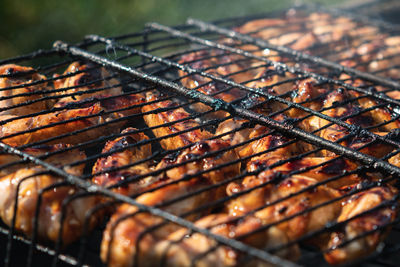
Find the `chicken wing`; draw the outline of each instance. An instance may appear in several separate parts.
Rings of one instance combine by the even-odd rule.
[[[249,193],[239,197],[231,201],[228,206],[229,213],[233,216],[242,216],[252,211],[257,210],[254,215],[262,220],[264,224],[279,223],[277,227],[286,233],[290,240],[294,240],[312,231],[320,229],[327,223],[336,219],[340,212],[340,203],[334,202],[323,206],[313,210],[311,208],[339,197],[340,195],[338,191],[325,186],[314,186],[317,180],[304,176],[298,175],[294,175],[282,180],[276,175],[260,175],[256,177],[252,176],[247,178],[240,187],[237,185],[228,187],[228,194],[230,195],[262,185],[262,187],[253,190]],[[273,205],[267,205],[281,199],[285,199]],[[306,192],[297,193],[302,190]]]
[[[378,108],[365,112],[362,111],[378,104],[373,101],[374,100],[362,98],[355,103],[346,103],[345,100],[358,95],[350,96],[348,91],[343,90],[335,90],[330,93],[327,96],[323,107],[327,109],[321,113],[336,118],[348,117],[345,122],[351,125],[359,126],[363,128],[380,125],[380,124],[391,120],[390,112],[384,108]],[[391,151],[393,147],[383,143],[377,142],[370,144],[367,147],[361,148],[374,140],[370,137],[358,136],[356,137],[351,137],[341,142],[342,145],[356,149],[360,149],[361,152],[378,157],[382,157]],[[336,141],[350,134],[351,131],[337,124],[327,126],[330,122],[321,118],[314,116],[310,120],[310,129],[317,130],[326,127],[319,131],[319,135],[325,139],[332,141]],[[399,127],[399,121],[393,121],[393,122],[384,124],[384,125],[374,129],[373,132],[378,135],[384,136],[391,130]],[[332,153],[324,150],[322,155],[332,155]],[[339,102],[344,104],[336,106]]]
[[[84,153],[76,149],[68,150],[72,146],[68,144],[56,144],[54,145],[44,145],[26,148],[23,152],[43,159],[46,162],[63,168],[67,172],[74,175],[80,175],[82,170],[82,166],[74,167],[76,166],[68,166],[73,160],[77,161],[85,158]],[[35,165],[22,161],[20,157],[13,154],[4,153],[0,155],[0,177],[10,174],[24,167],[30,167]],[[58,151],[62,151],[62,153],[53,153]]]
[[[0,97],[10,97],[7,99],[0,101],[0,109],[4,110],[0,112],[0,115],[12,115],[19,116],[31,114],[45,110],[53,104],[50,100],[41,100],[45,95],[49,89],[46,82],[41,82],[41,80],[46,80],[46,77],[37,73],[33,68],[21,66],[13,64],[9,64],[0,66],[0,75],[11,75],[0,78]],[[14,106],[29,102],[32,101],[32,103],[18,107],[12,108]],[[8,87],[24,86],[22,87],[12,88],[7,90]]]

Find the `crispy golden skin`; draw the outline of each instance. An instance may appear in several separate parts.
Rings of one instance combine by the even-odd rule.
[[[140,195],[136,200],[140,203],[152,206],[165,205],[167,202],[230,178],[238,174],[240,170],[240,164],[235,164],[196,175],[198,172],[209,170],[218,166],[226,162],[237,160],[236,152],[231,150],[219,154],[190,162],[163,172],[157,182],[154,183],[148,188],[154,190]],[[111,218],[104,233],[101,254],[103,261],[107,261],[107,256],[109,252],[108,264],[112,266],[131,266],[133,258],[138,249],[136,246],[136,240],[145,229],[163,222],[163,219],[151,215],[146,213],[141,213],[118,222],[119,218],[137,212],[137,208],[124,203],[118,208],[116,213]],[[164,168],[172,164],[179,164],[203,155],[206,153],[211,153],[229,147],[229,142],[218,140],[210,140],[208,141],[200,141],[189,148],[184,150],[177,155],[165,158],[158,164],[157,169]],[[211,201],[221,198],[225,193],[223,187],[219,187],[216,189],[209,189],[203,192],[195,194],[180,201],[163,206],[163,209],[171,213],[181,215],[193,210],[202,205]],[[153,246],[155,242],[163,239],[170,233],[176,230],[177,226],[172,224],[168,224],[164,227],[156,230],[144,236],[144,239],[140,241],[140,254],[148,248]],[[197,219],[199,212],[186,218],[192,220]],[[181,180],[188,175],[193,175],[193,178]],[[118,238],[111,238],[114,236],[118,236]],[[176,183],[171,184],[169,183],[176,181]]]
[[[70,75],[76,73],[75,75],[57,79],[54,82],[54,86],[56,90],[60,90],[56,94],[61,96],[66,95],[71,95],[60,98],[58,102],[67,102],[78,101],[93,97],[101,98],[107,96],[114,96],[122,94],[122,88],[119,86],[120,82],[114,78],[110,77],[110,73],[104,68],[91,63],[83,64],[79,62],[73,62],[68,66],[63,75]],[[54,78],[61,76],[56,74]],[[95,92],[87,92],[92,90]]]
[[[4,223],[11,227],[14,210],[16,194],[18,195],[18,200],[15,227],[16,230],[30,236],[33,234],[35,213],[40,194],[41,196],[41,202],[39,207],[38,228],[38,238],[41,240],[51,241],[55,242],[59,235],[62,204],[65,199],[82,191],[71,185],[60,186],[44,191],[41,195],[41,191],[50,186],[64,181],[64,179],[48,173],[43,167],[25,165],[25,167],[0,178],[0,216]],[[93,196],[88,196],[74,200],[68,204],[63,225],[62,240],[64,245],[71,243],[81,236],[85,219],[85,215],[87,211],[94,207],[97,201],[97,197]],[[54,155],[46,160],[49,162],[63,168],[67,172],[74,175],[81,175],[83,172],[84,164],[69,166],[72,163],[86,158],[84,153],[76,149]],[[36,151],[31,151],[31,154],[39,154],[69,147],[69,145],[57,145],[40,149],[36,148]],[[95,219],[91,218],[89,222],[89,227],[92,228],[95,224]]]
[[[324,254],[324,256],[327,262],[334,265],[353,261],[369,254],[375,250],[379,243],[383,240],[390,229],[389,224],[394,221],[397,215],[397,209],[392,206],[388,206],[380,208],[374,211],[358,217],[354,218],[357,215],[372,209],[386,201],[393,201],[398,192],[394,187],[387,185],[386,186],[376,187],[360,192],[349,197],[343,203],[343,207],[337,221],[341,222],[351,219],[345,224],[341,230],[333,232],[329,240],[328,248],[334,249]],[[368,234],[366,236],[356,239],[345,245],[343,243],[364,234]],[[385,227],[369,234],[366,233],[379,227]],[[344,246],[339,247],[342,243]]]
[[[133,179],[138,175],[144,175],[150,171],[149,161],[143,162],[133,166],[122,168],[124,167],[146,159],[152,155],[150,143],[139,146],[133,146],[141,141],[148,140],[148,138],[143,132],[133,132],[138,129],[132,128],[127,128],[120,133],[124,135],[123,136],[107,142],[101,153],[112,153],[108,156],[99,158],[93,167],[93,174],[102,173],[98,175],[95,175],[92,179],[93,182],[103,187],[109,187],[128,179]],[[137,194],[148,186],[154,179],[151,177],[130,182],[114,189],[113,190],[121,194],[128,195]],[[120,150],[113,153],[116,150]]]
[[[182,108],[172,108],[177,105],[172,100],[162,100],[161,96],[156,92],[148,92],[146,96],[147,102],[161,100],[157,102],[143,106],[142,112],[155,112],[142,116],[149,127],[156,127],[168,123],[173,123],[172,125],[156,128],[152,130],[156,137],[160,138],[168,135],[181,133],[175,136],[161,139],[160,142],[162,147],[167,150],[173,150],[196,142],[208,138],[212,137],[212,134],[207,131],[198,128],[193,130],[182,133],[181,132],[200,125],[193,119],[186,119],[191,115]],[[162,109],[165,108],[171,108],[173,109],[163,112],[156,111],[158,109]],[[179,122],[175,121],[185,119]]]
[[[0,101],[0,109],[12,107],[12,106],[22,104],[29,101],[37,101],[33,103],[19,107],[8,109],[0,112],[0,115],[12,115],[19,116],[31,114],[45,110],[53,104],[52,101],[46,100],[39,100],[48,94],[45,92],[49,90],[46,82],[40,82],[41,80],[45,80],[46,77],[37,73],[33,68],[21,66],[13,64],[9,64],[0,66],[0,75],[11,75],[9,76],[0,78],[0,89],[4,89],[9,87],[20,86],[24,86],[20,88],[14,88],[7,90],[0,90],[0,97],[11,97],[11,98]],[[34,83],[38,82],[40,83],[25,86],[23,85],[27,84]],[[20,94],[30,94],[32,95],[16,96]]]

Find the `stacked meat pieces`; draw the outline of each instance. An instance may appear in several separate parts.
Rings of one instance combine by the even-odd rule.
[[[67,174],[80,177],[83,173],[86,160],[85,152],[76,146],[118,131],[125,123],[124,119],[138,111],[134,107],[145,99],[140,96],[123,93],[119,82],[104,69],[94,65],[74,62],[67,69],[63,75],[55,75],[55,81],[50,84],[45,76],[37,73],[33,68],[11,64],[0,66],[1,106],[1,125],[0,129],[1,143],[15,147],[32,156],[38,157],[47,163],[60,168]],[[86,218],[86,212],[98,204],[98,196],[78,196],[84,192],[76,187],[66,183],[65,179],[47,171],[44,167],[31,163],[14,155],[3,153],[1,157],[0,202],[2,207],[0,217],[4,223],[29,236],[33,235],[35,230],[34,217],[38,218],[36,232],[40,240],[56,242],[59,237],[65,246],[81,237],[86,221],[86,228],[91,229],[96,225],[96,218]]]
[[[332,265],[352,262],[373,252],[384,239],[397,215],[397,190],[388,177],[332,152],[231,115],[226,111],[214,111],[204,103],[183,104],[169,95],[152,89],[142,93],[124,92],[119,81],[105,69],[94,65],[74,62],[60,75],[54,75],[54,82],[48,83],[45,76],[28,67],[5,65],[0,68],[1,110],[0,141],[38,157],[74,176],[82,176],[88,161],[84,152],[78,147],[88,147],[93,140],[107,139],[91,170],[92,183],[131,198],[139,205],[111,203],[109,198],[83,194],[82,190],[65,182],[62,178],[37,165],[21,161],[15,156],[3,154],[0,158],[7,167],[1,169],[0,188],[1,218],[4,223],[29,236],[33,234],[35,214],[38,214],[38,235],[40,239],[54,242],[60,239],[67,245],[98,224],[101,216],[110,218],[104,231],[101,246],[101,259],[110,266],[271,266],[260,260],[248,258],[245,254],[219,243],[210,236],[196,232],[144,210],[142,206],[155,207],[191,222],[198,227],[226,239],[236,239],[251,247],[267,251],[292,261],[300,259],[300,245],[305,244],[323,252],[325,260]],[[400,161],[397,154],[385,157],[396,148],[379,138],[392,136],[400,124],[393,116],[393,109],[372,97],[307,77],[303,77],[261,62],[219,50],[206,48],[182,56],[178,63],[253,89],[249,91],[197,74],[190,74],[180,71],[181,83],[187,88],[251,110],[290,127],[297,127],[324,139],[398,165]],[[248,22],[234,30],[308,53],[319,54],[347,66],[396,78],[396,60],[387,59],[399,49],[396,37],[389,37],[374,27],[360,27],[350,19],[315,13],[306,17],[290,14],[284,19],[266,19]],[[277,52],[238,42],[232,39],[220,39],[221,43],[237,47],[263,57],[318,72],[328,71],[311,65],[291,61]],[[358,87],[371,85],[339,73],[337,78]],[[109,207],[96,216],[87,216],[99,203]],[[215,127],[204,128],[202,121],[217,120]],[[354,134],[354,128],[367,129],[371,134]],[[139,128],[141,119],[147,126],[145,131]],[[397,98],[397,92],[391,90],[387,95]],[[340,120],[342,124],[334,123],[330,119]],[[287,106],[290,101],[298,106]]]

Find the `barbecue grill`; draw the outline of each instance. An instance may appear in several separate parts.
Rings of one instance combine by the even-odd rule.
[[[86,71],[63,72],[74,61],[88,62],[94,71],[105,68],[108,74],[57,90],[63,94],[43,91],[40,98],[0,109],[4,112],[17,107],[25,107],[37,102],[58,100],[67,95],[74,97],[121,87],[123,95],[147,93],[157,89],[163,96],[154,102],[171,101],[172,105],[144,113],[134,113],[49,138],[14,146],[6,140],[56,126],[51,124],[1,137],[0,145],[4,155],[14,155],[13,160],[2,165],[0,170],[21,166],[42,166],[41,171],[21,179],[18,186],[38,175],[51,175],[63,178],[57,182],[40,189],[33,218],[33,233],[27,237],[16,230],[17,216],[12,216],[11,227],[1,224],[1,257],[5,266],[34,266],[40,264],[65,266],[78,265],[98,266],[103,264],[99,256],[102,236],[113,207],[125,203],[139,208],[116,223],[149,213],[162,220],[140,234],[135,244],[138,248],[151,233],[171,225],[186,229],[185,235],[171,242],[171,247],[198,233],[213,241],[212,246],[189,260],[194,266],[222,247],[235,252],[238,266],[255,260],[285,266],[308,265],[328,265],[324,260],[323,254],[338,248],[317,248],[310,243],[328,234],[341,230],[354,219],[385,209],[397,209],[398,195],[352,218],[340,222],[332,221],[295,239],[265,248],[256,247],[245,241],[262,232],[301,216],[308,216],[314,211],[345,200],[369,189],[389,185],[396,186],[400,170],[390,159],[400,153],[399,133],[396,129],[380,136],[376,132],[399,119],[400,100],[394,96],[400,87],[397,76],[399,53],[372,59],[377,62],[396,62],[371,73],[361,54],[355,53],[338,58],[338,54],[349,49],[349,43],[357,44],[356,49],[371,42],[379,34],[389,36],[399,35],[400,28],[396,25],[347,12],[313,6],[299,6],[287,11],[223,20],[212,23],[189,19],[185,25],[170,27],[154,23],[148,24],[142,32],[113,37],[89,35],[80,43],[68,44],[62,41],[55,42],[53,48],[1,61],[1,65],[12,63],[33,67],[48,78],[0,90],[15,90],[29,86],[51,83],[80,74]],[[231,238],[216,234],[210,228],[197,225],[193,221],[208,214],[221,213],[229,202],[274,182],[267,181],[255,187],[208,201],[182,214],[174,214],[167,211],[168,206],[185,203],[194,196],[210,191],[224,190],[232,182],[240,183],[243,179],[327,151],[334,156],[314,165],[297,167],[281,175],[280,180],[292,176],[323,169],[330,173],[329,179],[318,182],[299,191],[267,203],[246,214],[231,219],[230,223],[238,222],[259,211],[308,192],[318,191],[329,183],[345,180],[352,175],[374,175],[380,179],[362,183],[341,196],[325,201],[277,221],[260,226],[250,232]],[[139,162],[135,162],[104,171],[109,172],[123,170],[145,163],[152,166],[166,158],[171,159],[194,144],[190,144],[174,149],[163,149],[161,142],[191,131],[203,129],[215,134],[209,140],[228,138],[243,130],[254,128],[257,124],[267,128],[263,134],[224,148],[189,157],[186,161],[173,163],[161,169],[151,168],[146,174],[129,176],[106,188],[93,184],[92,178],[102,173],[92,173],[92,166],[99,159],[129,148],[141,148],[150,143],[153,153]],[[242,32],[239,27],[256,19],[282,17],[295,24],[300,23],[301,31],[308,33],[306,18],[313,12],[329,14],[332,19],[343,17],[350,19],[359,29],[371,27],[375,30],[325,44],[317,44],[303,51],[290,48],[291,43],[284,46],[272,44],[256,35],[264,28],[255,29],[251,32]],[[40,219],[39,208],[47,193],[73,187],[79,189],[64,199],[60,206],[60,222],[66,219],[68,206],[95,196],[102,199],[85,213],[84,228],[78,240],[68,245],[63,234],[58,234],[54,242],[45,241],[39,236]],[[186,175],[179,179],[128,197],[120,193],[117,189],[187,164],[211,157],[220,157],[225,153],[268,137],[284,136],[283,142],[276,142],[267,150]],[[342,117],[330,117],[325,111],[330,109],[314,110],[307,104],[320,100],[320,96],[301,102],[288,101],[289,92],[279,94],[270,89],[291,85],[311,78],[320,86],[352,92],[358,96],[335,102],[331,109],[351,104],[363,99],[372,99],[375,104]],[[345,264],[356,264],[396,266],[400,247],[398,243],[399,218],[395,219],[345,241],[338,246],[344,247],[373,234],[391,232],[370,254]],[[242,164],[240,173],[213,184],[207,185],[154,206],[142,205],[136,197],[231,166]],[[298,155],[288,155],[268,166],[261,166],[255,170],[246,170],[246,161],[294,145],[309,147]],[[93,139],[84,140],[74,145],[39,155],[32,154],[30,149],[44,147],[93,130],[104,133]],[[83,159],[76,158],[70,164],[70,168],[86,164],[82,175],[76,175],[66,171],[65,167],[49,163],[48,158],[67,154],[77,148],[87,154]],[[128,136],[120,125],[136,128],[129,133],[144,133],[150,138],[126,145],[111,151],[101,151],[107,141]],[[367,127],[351,124],[347,120],[384,108],[391,110],[391,120],[373,124]],[[143,115],[173,112],[179,109],[184,110],[190,115],[180,120],[156,126],[148,126],[143,119]],[[232,77],[239,74],[267,67],[273,70],[261,77],[252,77],[254,81],[277,78],[275,82],[263,88],[256,88],[249,85],[251,81],[237,82]],[[154,130],[175,125],[189,120],[197,122],[197,126],[161,137],[154,134]],[[36,116],[79,107],[69,105],[5,119],[1,125]],[[320,132],[332,126],[341,127],[346,134],[334,141],[321,137]],[[234,118],[246,121],[238,128],[216,134],[217,126]],[[322,118],[328,124],[312,130],[302,128],[301,123],[312,117]],[[301,256],[294,262],[277,255],[298,244]],[[234,88],[242,92],[242,96],[228,103],[217,96]],[[150,103],[140,103],[129,107],[113,106],[112,110],[101,111],[103,115],[141,108]],[[211,57],[219,58],[228,57],[228,61],[203,68],[195,65]],[[222,76],[213,70],[233,65],[247,66],[237,72]],[[57,122],[61,125],[101,116],[97,112]],[[208,81],[192,89],[184,86],[184,78],[197,80],[199,76]],[[390,152],[382,156],[365,153],[376,146],[390,148]],[[341,171],[339,163],[344,161],[357,162],[357,168]],[[279,120],[279,115],[294,109],[303,115]],[[275,105],[281,107],[269,114],[261,113],[257,107]],[[199,90],[208,84],[215,85],[218,91],[207,95]],[[391,45],[374,47],[369,53],[372,57]],[[30,92],[0,98],[5,100],[39,93]],[[2,78],[28,75],[32,72],[3,74]],[[78,105],[87,106],[100,100],[88,98]],[[115,78],[118,83],[90,87]],[[160,257],[161,264],[167,261],[168,247]],[[201,56],[188,61],[185,56],[198,52]],[[100,101],[112,101],[121,96],[110,95]],[[344,66],[344,60],[358,62],[358,65]],[[134,265],[141,264],[137,253],[132,261]],[[21,198],[21,193],[14,196],[14,204]],[[350,145],[361,139],[361,146]],[[110,128],[118,128],[118,131],[104,131]],[[95,227],[90,226],[93,219],[97,221]],[[119,239],[112,232],[111,239]],[[367,4],[361,11],[372,7]],[[198,106],[207,107],[199,112]],[[79,90],[89,85],[89,90]],[[13,205],[14,215],[18,205]]]

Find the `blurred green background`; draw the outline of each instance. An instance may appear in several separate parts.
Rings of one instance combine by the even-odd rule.
[[[13,56],[30,52],[40,48],[50,48],[54,40],[63,40],[69,42],[75,42],[81,40],[84,35],[91,33],[103,35],[116,35],[140,30],[146,22],[154,21],[170,25],[183,23],[187,17],[193,17],[208,20],[258,13],[284,8],[293,5],[295,0],[247,0],[243,1],[235,0],[167,0],[163,1],[157,0],[116,0],[112,1],[102,0],[66,0],[62,1],[56,0],[0,0],[1,5],[0,10],[0,59],[8,58]],[[315,2],[326,5],[344,3],[346,0],[304,0],[305,3]]]

